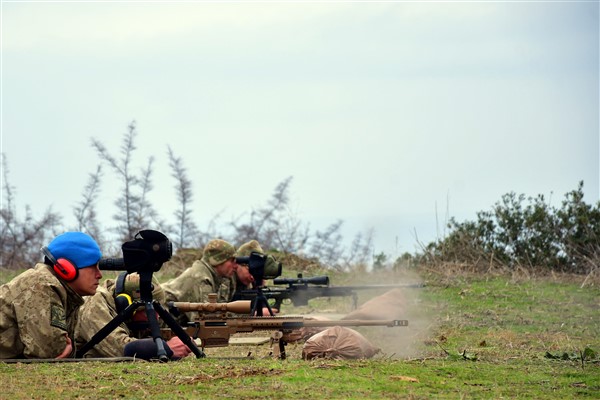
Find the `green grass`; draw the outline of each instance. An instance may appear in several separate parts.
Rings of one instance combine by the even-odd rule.
[[[347,361],[318,360],[309,362],[298,360],[244,360],[194,359],[164,364],[150,363],[100,363],[96,362],[69,364],[0,364],[3,387],[2,397],[12,399],[41,398],[193,398],[197,396],[251,398],[359,398],[523,398],[547,399],[581,397],[598,398],[600,388],[599,367],[591,364],[584,369],[576,362],[563,362],[540,359],[522,359],[509,362],[459,361],[440,358],[423,360],[369,360]]]
[[[0,364],[1,399],[109,398],[146,399],[198,398],[293,399],[321,398],[332,399],[393,398],[426,399],[488,399],[511,398],[549,399],[566,398],[600,398],[600,291],[597,286],[580,288],[580,281],[558,277],[516,279],[512,276],[484,276],[457,274],[452,277],[427,275],[428,287],[406,291],[406,315],[412,325],[406,328],[356,328],[384,352],[370,360],[301,360],[302,342],[287,345],[288,358],[284,360],[271,359],[269,346],[234,346],[206,349],[207,358],[197,359],[193,357],[171,363],[137,362],[110,363],[90,362],[42,364]],[[295,308],[288,306],[283,311],[292,314],[324,309],[348,313],[348,299],[312,299],[307,307]],[[592,359],[578,357],[586,347],[597,352]],[[565,353],[573,356],[566,360],[547,358],[546,353],[559,355]],[[374,293],[360,293],[359,303],[366,301]],[[241,358],[249,353],[254,359]]]

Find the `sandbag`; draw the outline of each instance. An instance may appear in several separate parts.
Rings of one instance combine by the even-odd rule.
[[[355,310],[343,317],[342,320],[355,320],[353,319],[374,320],[406,319],[406,299],[401,288],[396,288],[385,293],[368,301]]]
[[[355,330],[345,327],[335,326],[326,329],[309,338],[305,343],[302,352],[302,358],[308,360],[315,358],[348,359],[352,359],[371,358],[381,350],[372,345],[365,337]]]

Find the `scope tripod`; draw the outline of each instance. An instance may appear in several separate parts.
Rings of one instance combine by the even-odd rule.
[[[268,301],[263,292],[261,287],[256,287],[256,296],[253,303],[251,313],[252,316],[256,315],[257,316],[263,316],[263,307],[267,308],[269,312],[270,316],[274,316],[272,309]]]
[[[191,338],[177,322],[173,316],[164,309],[160,303],[152,298],[152,278],[153,270],[148,271],[138,271],[140,278],[140,299],[133,302],[118,314],[92,337],[89,342],[76,352],[76,357],[81,358],[90,350],[121,324],[130,319],[138,308],[144,307],[152,337],[157,348],[157,353],[158,359],[162,362],[167,362],[169,359],[161,335],[156,312],[189,349],[199,358],[206,356],[197,346]]]

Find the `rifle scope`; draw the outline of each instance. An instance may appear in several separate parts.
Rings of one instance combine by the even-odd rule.
[[[272,281],[276,285],[306,285],[310,284],[317,285],[325,285],[329,286],[329,276],[319,276],[304,278],[300,275],[300,276],[296,278],[277,278]]]
[[[204,303],[184,302],[168,302],[168,307],[170,308],[174,307],[183,312],[197,311],[201,313],[230,312],[240,314],[250,314],[251,310],[251,300],[239,300],[234,302],[222,303],[208,302]]]

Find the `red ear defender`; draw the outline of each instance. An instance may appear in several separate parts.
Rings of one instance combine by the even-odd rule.
[[[67,282],[71,282],[78,278],[78,269],[75,264],[69,260],[65,258],[59,258],[57,261],[54,257],[50,252],[47,247],[43,247],[42,250],[43,254],[48,258],[53,265],[53,269],[57,276]]]
[[[67,282],[71,282],[75,280],[78,276],[78,270],[74,264],[70,260],[63,258],[59,258],[53,267],[55,272],[59,277]]]

